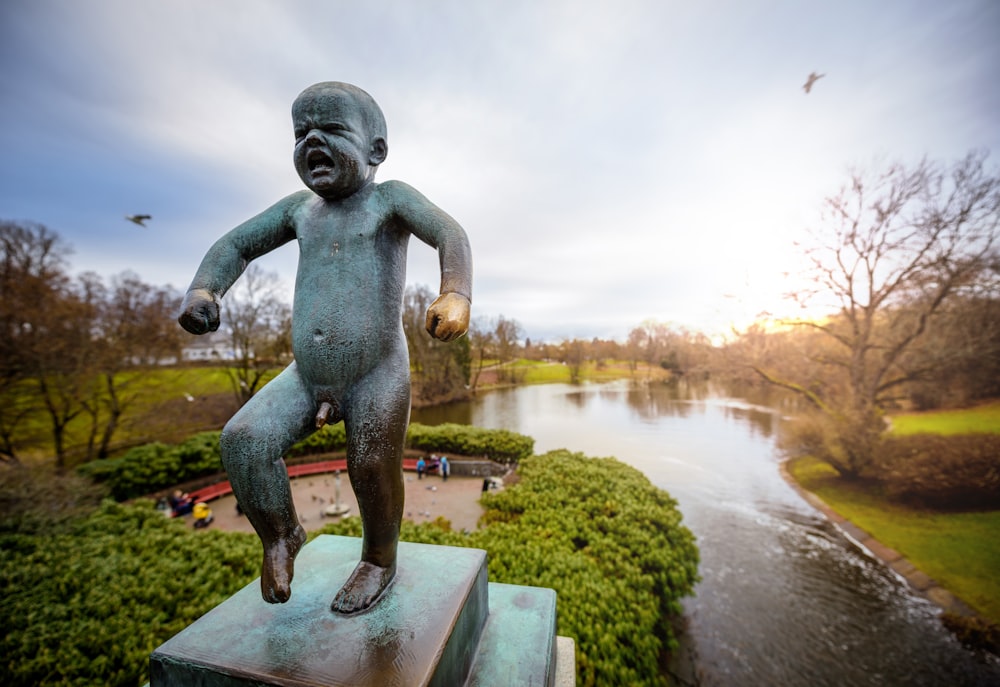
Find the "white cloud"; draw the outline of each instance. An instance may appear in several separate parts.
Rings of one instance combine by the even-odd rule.
[[[823,196],[835,191],[850,163],[865,164],[875,156],[955,158],[976,145],[1000,148],[1000,94],[988,87],[1000,78],[1000,46],[990,31],[1000,13],[990,1],[912,8],[908,2],[760,3],[723,0],[706,3],[455,2],[273,3],[257,0],[159,3],[112,0],[85,4],[41,0],[0,9],[3,109],[0,116],[0,214],[47,221],[79,247],[74,266],[113,273],[130,266],[152,281],[187,282],[203,250],[224,231],[301,186],[291,166],[289,108],[298,91],[317,80],[344,79],[369,90],[386,110],[391,152],[378,178],[406,180],[468,228],[476,257],[476,312],[519,318],[528,331],[617,333],[648,317],[702,326],[781,307],[778,297],[798,262],[790,242],[815,220]],[[414,240],[409,281],[437,285],[434,252]],[[156,216],[151,231],[138,235],[118,226],[122,213],[149,210]],[[294,248],[269,259],[290,280],[294,271]],[[812,69],[827,73],[807,97],[800,86]],[[75,180],[55,201],[49,186],[64,173]]]

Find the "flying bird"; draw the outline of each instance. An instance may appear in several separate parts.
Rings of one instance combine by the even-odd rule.
[[[147,214],[139,214],[127,216],[124,218],[140,226],[144,227],[146,226],[145,221],[152,219],[152,216]]]
[[[806,94],[810,93],[812,87],[817,80],[826,75],[824,74],[817,74],[816,72],[812,72],[808,77],[806,83],[802,87]]]

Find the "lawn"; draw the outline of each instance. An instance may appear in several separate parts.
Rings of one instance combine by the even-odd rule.
[[[651,367],[644,363],[639,363],[636,370],[631,370],[627,361],[605,361],[600,365],[590,360],[581,365],[579,373],[580,381],[597,383],[626,378],[646,380],[664,380],[670,378],[670,373],[658,367]],[[522,359],[513,363],[518,378],[525,384],[568,383],[572,382],[570,367],[562,363],[543,361],[531,361]]]
[[[930,433],[948,435],[970,433],[1000,433],[1000,401],[995,401],[966,409],[935,411],[899,414],[891,416],[893,434],[900,435]]]
[[[807,457],[794,460],[789,464],[789,471],[800,485],[816,494],[838,513],[869,533],[882,543],[900,552],[918,568],[974,608],[991,622],[1000,624],[1000,537],[1000,511],[956,513],[944,513],[915,509],[887,502],[875,487],[842,481],[829,466],[813,458]]]
[[[115,434],[113,445],[117,449],[154,440],[177,441],[195,432],[215,428],[207,426],[206,422],[222,426],[215,413],[207,413],[205,407],[217,405],[220,400],[227,406],[227,418],[232,412],[232,383],[226,369],[222,367],[199,367],[178,368],[166,367],[123,372],[118,374],[119,396],[126,409]],[[51,421],[45,412],[40,409],[25,418],[18,432],[24,437],[22,454],[27,457],[49,457],[51,450]],[[78,453],[85,444],[90,430],[89,417],[81,412],[66,426],[65,445],[71,454]]]

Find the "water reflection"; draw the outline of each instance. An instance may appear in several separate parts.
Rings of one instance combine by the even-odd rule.
[[[562,447],[596,456],[613,455],[643,471],[654,484],[670,491],[679,502],[687,524],[697,536],[702,555],[701,575],[696,597],[684,603],[690,622],[684,650],[695,656],[699,685],[1000,685],[1000,669],[995,662],[985,662],[960,646],[938,621],[936,609],[912,593],[897,576],[859,550],[798,496],[778,475],[775,439],[783,417],[795,411],[795,400],[769,391],[724,389],[707,381],[683,381],[669,386],[635,387],[623,382],[590,386],[547,385],[492,392],[471,403],[413,415],[418,422],[461,421],[488,427],[512,429],[535,437],[537,453]]]

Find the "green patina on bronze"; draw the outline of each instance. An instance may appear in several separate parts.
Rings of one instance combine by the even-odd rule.
[[[324,535],[305,546],[300,557],[294,604],[274,605],[262,604],[252,583],[154,651],[150,663],[151,684],[157,687],[241,687],[276,684],[286,687],[357,685],[402,685],[423,687],[552,685],[554,671],[555,593],[547,589],[487,583],[485,551],[402,542],[399,547],[401,562],[396,580],[376,606],[350,617],[329,614],[326,587],[329,580],[347,579],[361,547],[359,539]]]
[[[237,499],[265,546],[260,588],[265,601],[281,604],[290,598],[295,558],[306,539],[295,510],[282,457],[288,448],[326,423],[344,420],[347,436],[348,472],[365,528],[360,562],[333,599],[332,609],[345,615],[363,611],[380,597],[396,575],[399,529],[403,511],[402,450],[410,407],[409,361],[401,320],[407,245],[412,234],[438,251],[441,270],[440,295],[427,311],[427,332],[446,342],[465,334],[469,324],[472,277],[471,255],[467,236],[457,222],[408,185],[397,181],[374,183],[375,172],[388,152],[385,122],[380,108],[367,93],[347,83],[325,82],[307,88],[292,105],[295,136],[294,165],[308,189],[291,195],[226,234],[208,250],[187,292],[179,321],[188,332],[201,335],[219,327],[219,301],[252,260],[294,240],[300,245],[292,330],[295,361],[256,395],[228,423],[222,433],[222,459]]]

